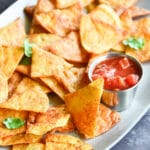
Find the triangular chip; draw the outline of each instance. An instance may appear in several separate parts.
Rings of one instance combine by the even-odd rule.
[[[14,92],[20,82],[23,78],[23,76],[19,73],[15,71],[9,79],[8,82],[8,98],[10,98]]]
[[[44,49],[51,52],[56,55],[62,57],[67,60],[72,62],[85,63],[88,61],[89,54],[85,51],[81,45],[78,32],[70,32],[66,37],[62,37],[52,34],[33,34],[28,37],[30,42],[33,43],[34,43],[43,49]]]
[[[38,112],[46,112],[48,109],[49,105],[49,101],[47,96],[39,85],[39,84],[29,78],[24,78],[17,87],[15,91],[11,97],[6,101],[0,104],[0,107],[3,108],[7,108],[17,110],[24,110]]]
[[[95,18],[92,18],[88,15],[86,15],[82,17],[80,27],[80,31],[81,41],[82,45],[85,49],[86,50],[91,53],[95,53],[98,54],[108,51],[122,40],[123,36],[123,31],[114,26],[104,22],[98,19],[97,21]]]
[[[30,113],[29,116],[28,124],[27,129],[27,133],[31,133],[37,135],[42,135],[48,132],[49,131],[51,131],[56,128],[61,127],[62,127],[62,128],[66,126],[70,120],[70,114],[69,114],[64,106],[65,105],[61,105],[61,106],[54,107],[50,107],[48,111],[47,112],[42,114],[40,113]]]
[[[0,145],[2,146],[6,146],[20,144],[21,144],[36,143],[41,142],[42,138],[41,134],[39,137],[39,135],[35,135],[31,134],[21,133],[22,134],[11,135],[13,136],[8,136],[1,138],[0,139]]]
[[[4,126],[3,122],[5,119],[12,118],[18,118],[26,122],[28,117],[28,112],[24,111],[17,111],[13,110],[5,109],[0,108],[0,138],[2,138],[8,136],[14,135],[25,132],[26,130],[26,124],[25,124],[21,127],[11,130],[9,129],[5,126]]]
[[[25,38],[25,29],[21,19],[19,18],[15,20],[6,26],[1,28],[0,29],[0,45],[4,45],[17,46],[22,46],[24,38]]]
[[[66,95],[65,98],[66,105],[68,109],[72,116],[75,126],[81,134],[82,134],[87,138],[91,138],[97,135],[97,125],[98,121],[99,109],[100,101],[103,90],[103,79],[98,79],[91,83],[87,86],[83,88],[76,91],[77,92],[71,93]]]
[[[44,148],[44,144],[40,143],[33,143],[29,144],[21,144],[13,145],[12,150],[46,150]]]
[[[60,10],[61,9],[55,9],[45,13],[40,13],[36,15],[36,19],[41,26],[45,29],[51,33],[56,34],[60,36],[64,36],[71,31],[75,31],[79,29],[79,25],[81,16],[82,15],[82,11],[80,6],[76,4],[68,8]]]
[[[39,48],[36,46],[35,45],[32,49],[33,52],[32,57],[31,73],[31,77],[46,77],[51,76],[58,72],[58,68],[60,70],[68,69],[73,66],[67,62],[62,58],[51,53]]]
[[[8,98],[8,84],[6,75],[0,70],[0,103],[4,101]]]
[[[12,75],[16,68],[22,58],[24,54],[24,52],[23,48],[19,47],[8,47],[5,46],[1,47],[0,48],[1,48],[0,51],[1,51],[2,48],[3,50],[4,54],[3,52],[4,58],[4,62],[3,62],[4,64],[2,68],[2,70],[7,77],[8,78]]]
[[[56,0],[56,7],[62,9],[62,8],[66,8],[73,5],[79,1],[77,0],[63,0],[65,1],[61,0]]]
[[[84,142],[80,139],[77,137],[69,135],[63,134],[47,134],[45,139],[46,143],[46,150],[55,150],[53,149],[62,150],[67,150],[65,149],[75,150],[79,149],[80,150],[93,150],[92,146]]]
[[[46,78],[40,78],[49,88],[61,98],[62,98],[63,101],[65,95],[70,92],[66,90],[54,77],[48,77]]]

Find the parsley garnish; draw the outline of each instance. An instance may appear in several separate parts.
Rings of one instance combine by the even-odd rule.
[[[28,39],[25,39],[24,42],[24,48],[25,56],[27,57],[31,57],[32,55],[32,44],[29,43]]]

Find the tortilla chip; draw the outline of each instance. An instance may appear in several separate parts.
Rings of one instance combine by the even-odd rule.
[[[0,46],[0,67],[2,70],[4,63],[4,52],[2,46]]]
[[[7,78],[4,73],[0,70],[0,103],[6,101],[6,100],[8,97],[8,85]]]
[[[83,82],[85,81],[83,79],[85,76],[85,68],[77,68],[73,67],[70,69],[62,71],[58,71],[58,73],[54,75],[54,76],[60,84],[61,83],[69,92],[73,92],[80,88],[81,88],[87,84]]]
[[[150,59],[150,53],[149,49],[150,45],[150,29],[149,31],[150,23],[150,18],[144,18],[142,19],[141,19],[135,22],[136,24],[135,23],[137,30],[138,31],[134,34],[132,35],[136,38],[143,38],[144,40],[144,46],[141,50],[137,50],[137,51],[131,48],[127,47],[126,48],[126,54],[130,55],[137,58],[138,60],[142,62],[149,61]]]
[[[15,71],[9,79],[8,82],[8,98],[10,98],[14,92],[20,82],[23,78],[23,76],[19,73]]]
[[[17,111],[13,110],[5,109],[0,108],[0,138],[7,137],[5,136],[10,136],[25,132],[26,130],[26,125],[25,123],[22,127],[15,129],[11,130],[5,127],[3,123],[4,120],[10,117],[17,118],[19,118],[25,121],[27,120],[28,116],[28,112],[22,111]]]
[[[12,150],[44,150],[44,146],[45,148],[44,144],[40,143],[32,143],[30,144],[23,144],[13,145]]]
[[[123,39],[123,31],[117,28],[116,27],[106,23],[100,20],[92,19],[91,18],[89,15],[86,15],[82,17],[80,27],[80,33],[82,46],[86,49],[85,50],[91,53],[100,54],[108,51],[117,44]]]
[[[58,134],[47,134],[46,137],[45,142],[46,140],[46,150],[55,150],[53,149],[62,150],[67,150],[65,149],[74,150],[80,149],[83,150],[93,150],[92,146],[84,142],[78,138],[70,135]]]
[[[136,4],[137,2],[137,0],[123,0],[119,1],[113,0],[99,0],[100,3],[109,5],[117,12],[119,13],[117,14],[120,14],[128,8]]]
[[[54,77],[49,77],[47,78],[40,78],[51,90],[55,93],[63,100],[64,100],[64,96],[68,93],[70,92],[65,89],[64,88]]]
[[[2,146],[6,146],[20,144],[21,144],[36,143],[41,142],[42,138],[42,136],[30,134],[22,133],[20,134],[19,134],[8,136],[1,138],[0,139],[0,145]]]
[[[82,8],[86,7],[87,6],[95,0],[80,0],[79,2]]]
[[[89,56],[87,52],[85,51],[81,45],[79,35],[77,32],[70,32],[66,37],[62,37],[52,34],[39,34],[29,35],[29,41],[36,44],[43,49],[44,49],[51,52],[56,55],[62,57],[67,60],[72,62],[85,63],[88,61]]]
[[[71,116],[70,115],[67,111],[65,107],[64,106],[63,104],[62,106],[52,107],[50,107],[48,111],[45,113],[33,113],[33,112],[29,114],[29,119],[27,125],[27,133],[31,133],[37,135],[42,135],[46,133],[47,133],[47,132],[59,127],[65,127],[68,123],[70,119]]]
[[[60,9],[69,7],[73,5],[79,1],[77,0],[63,0],[65,1],[60,0],[56,0],[56,8],[60,8]]]
[[[41,13],[36,15],[36,19],[41,26],[45,29],[51,33],[61,36],[65,36],[68,32],[73,31],[75,31],[79,29],[79,25],[82,12],[80,6],[78,5],[74,5],[66,9],[58,10],[60,9],[55,9],[45,13]]]
[[[4,62],[3,61],[4,65],[2,69],[2,70],[7,77],[8,78],[10,78],[13,73],[15,70],[17,66],[22,58],[24,54],[24,52],[23,48],[19,47],[8,47],[2,46],[4,47],[0,47],[2,50],[3,48]]]
[[[69,69],[72,65],[65,61],[64,59],[49,52],[44,51],[44,50],[39,48],[36,46],[35,45],[32,49],[33,53],[32,54],[32,58],[31,73],[31,77],[46,77],[54,75],[54,74],[57,73],[58,68],[60,70]]]
[[[103,90],[103,78],[96,80],[85,87],[76,91],[76,92],[68,94],[65,97],[66,107],[67,105],[68,110],[71,114],[76,128],[77,128],[79,132],[85,136],[85,138],[90,138],[94,137],[98,135],[97,130],[97,125],[98,120],[99,110],[100,101]]]
[[[0,108],[7,108],[21,111],[22,110],[38,112],[46,112],[48,110],[49,106],[49,101],[47,96],[39,85],[39,84],[27,77],[23,79],[17,87],[15,91],[11,97],[6,101],[2,103],[0,103]]]
[[[9,24],[1,28],[0,29],[0,45],[4,45],[17,46],[22,46],[24,38],[25,38],[25,29],[21,19],[19,18],[15,20]]]
[[[105,132],[109,130],[120,121],[120,116],[118,112],[114,111],[102,104],[100,104],[99,111],[100,109],[97,125],[97,135],[103,134]]]
[[[109,5],[101,4],[102,5],[98,5],[90,14],[90,17],[95,20],[100,20],[111,25],[113,25],[121,29],[122,27],[122,26],[119,16]],[[109,23],[108,21],[109,19]]]

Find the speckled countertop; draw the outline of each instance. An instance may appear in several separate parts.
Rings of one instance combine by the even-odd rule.
[[[135,126],[125,137],[112,148],[110,149],[113,150],[150,150],[150,109],[144,116]],[[0,0],[0,12],[1,12],[7,8],[10,5],[17,0]],[[144,6],[145,7],[149,9],[150,9],[150,5],[143,5],[142,2],[140,2],[142,7]],[[150,3],[150,1],[149,0],[145,0],[145,1],[147,4]],[[144,0],[140,0],[142,1]]]

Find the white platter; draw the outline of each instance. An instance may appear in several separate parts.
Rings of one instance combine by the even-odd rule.
[[[149,79],[150,75],[150,62],[143,64],[144,72],[143,79],[136,93],[134,102],[130,108],[130,109],[127,110],[121,113],[121,122],[113,128],[108,132],[91,140],[88,140],[86,141],[94,146],[94,150],[104,150],[109,149],[112,147],[124,137],[135,125],[143,116],[146,113],[150,106],[150,91],[149,93],[150,81]],[[36,0],[18,0],[17,2],[12,5],[1,14],[0,15],[0,26],[4,26],[18,17],[24,18],[23,19],[25,23],[27,27],[28,26],[28,22],[23,12],[24,7],[28,5],[32,5],[36,3]],[[150,9],[149,0],[139,0],[139,6],[144,7],[148,9]],[[0,147],[0,150],[5,150],[9,148],[4,147]]]

